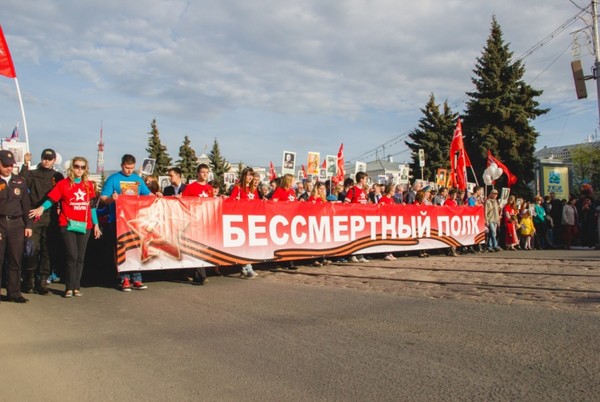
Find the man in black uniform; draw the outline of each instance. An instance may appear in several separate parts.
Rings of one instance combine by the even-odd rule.
[[[47,281],[50,273],[49,243],[52,231],[57,225],[56,207],[52,207],[45,211],[39,219],[33,223],[32,228],[33,255],[24,259],[23,292],[32,293],[35,285],[36,270],[39,275],[36,289],[39,294],[48,295]],[[27,153],[24,157],[24,163],[20,173],[24,179],[29,190],[32,208],[38,208],[46,199],[46,195],[54,186],[57,182],[63,179],[63,175],[53,169],[57,154],[51,149],[44,149],[41,156],[41,160],[36,169],[29,170],[28,165],[31,160],[31,154]],[[58,230],[55,237],[58,238]]]
[[[24,238],[32,235],[31,225],[28,215],[31,208],[27,185],[22,177],[12,175],[13,166],[15,162],[12,152],[5,150],[0,150],[0,264],[7,260],[7,279],[6,283],[8,300],[19,303],[25,303],[29,301],[20,293],[21,265],[24,248]],[[2,270],[0,268],[0,280]]]

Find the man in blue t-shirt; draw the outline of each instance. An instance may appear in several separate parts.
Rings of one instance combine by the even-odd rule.
[[[113,174],[107,178],[102,188],[100,197],[101,201],[109,207],[109,227],[107,231],[110,238],[109,243],[112,250],[116,268],[116,207],[115,202],[120,194],[146,196],[152,194],[142,179],[135,171],[136,158],[132,155],[126,153],[122,158],[121,167],[121,171]],[[134,272],[130,277],[129,273],[124,273],[120,275],[121,283],[121,289],[128,292],[134,289],[140,290],[148,288],[142,281],[142,277],[141,272]]]

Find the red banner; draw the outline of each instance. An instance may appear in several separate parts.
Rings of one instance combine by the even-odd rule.
[[[120,196],[117,203],[117,258],[119,271],[170,269],[210,266],[221,266],[272,261],[283,261],[342,256],[353,254],[384,253],[477,244],[485,240],[483,207],[453,207],[401,205],[360,205],[335,203],[315,204],[304,202],[279,203],[229,200],[220,198],[170,197],[157,198],[153,197]]]

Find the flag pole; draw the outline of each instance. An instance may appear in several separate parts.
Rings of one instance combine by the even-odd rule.
[[[18,80],[15,75],[14,79],[16,86],[17,93],[21,110],[22,117],[23,121],[23,126],[25,134],[26,150],[27,154],[28,153],[30,152],[29,148],[28,133],[26,120],[24,108],[21,94],[20,89],[18,82]]]

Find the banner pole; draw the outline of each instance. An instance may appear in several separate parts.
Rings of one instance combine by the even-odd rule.
[[[25,114],[20,88],[18,82],[18,80],[15,76],[14,81],[15,79],[16,88],[22,115],[24,132],[25,132],[26,152],[28,153],[30,152],[29,147],[28,132]]]

